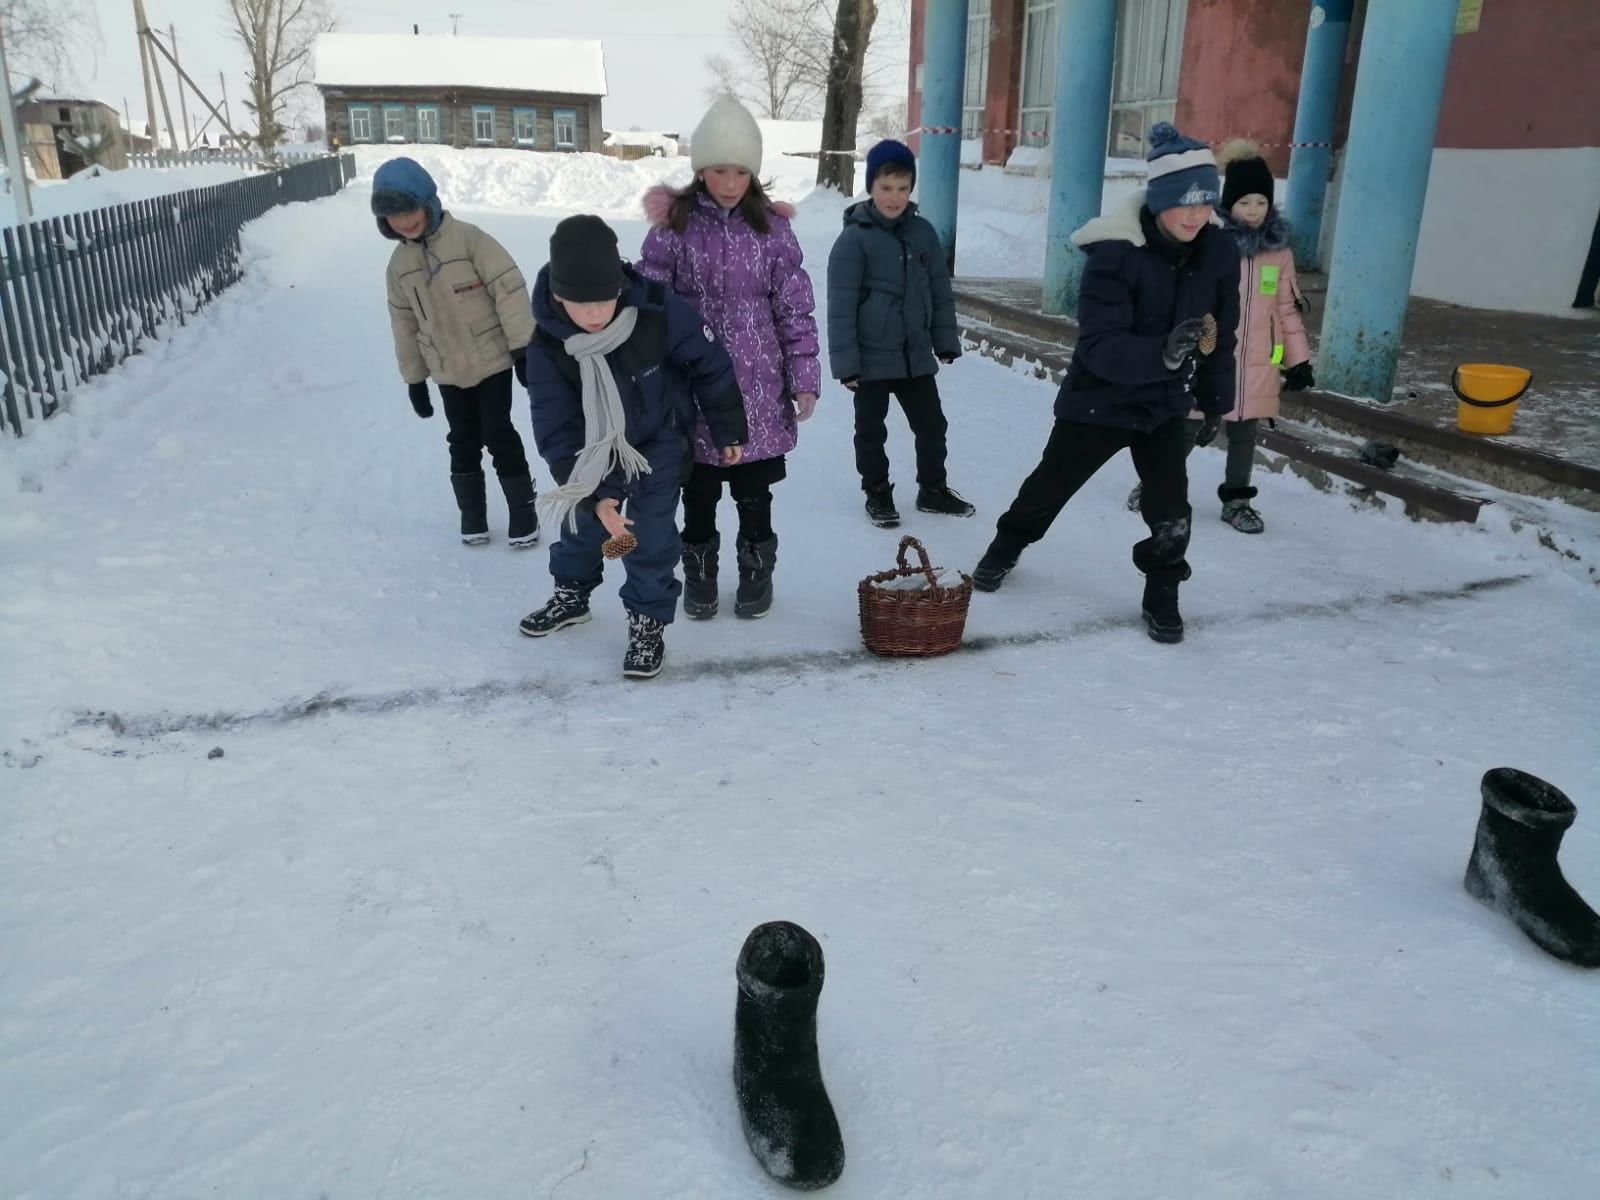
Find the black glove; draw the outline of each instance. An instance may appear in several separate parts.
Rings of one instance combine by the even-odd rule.
[[[853,375],[841,379],[839,382],[847,389],[853,392],[856,391],[859,383],[859,376]]]
[[[1163,364],[1169,370],[1176,371],[1190,355],[1194,353],[1204,329],[1203,318],[1192,318],[1183,322],[1173,329],[1169,335],[1163,350]]]
[[[1283,387],[1285,391],[1294,392],[1307,390],[1315,386],[1315,382],[1311,363],[1307,361],[1288,367],[1283,373]]]
[[[1195,437],[1194,445],[1198,447],[1208,446],[1217,437],[1222,421],[1221,415],[1207,414],[1203,419],[1201,426]]]
[[[512,362],[514,374],[518,384],[527,389],[526,360],[527,347],[512,351]]]
[[[957,359],[959,355],[944,355],[942,354],[937,356],[940,363],[947,366],[952,365]]]
[[[430,418],[434,412],[426,382],[422,381],[408,385],[408,392],[411,405],[416,414],[420,418]]]

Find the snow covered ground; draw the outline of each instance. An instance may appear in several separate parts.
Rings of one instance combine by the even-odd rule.
[[[897,536],[865,525],[851,466],[849,400],[830,385],[778,495],[778,606],[767,620],[675,624],[664,677],[631,687],[618,678],[625,631],[613,568],[589,625],[534,643],[514,623],[547,595],[545,554],[456,544],[441,420],[416,421],[394,372],[382,299],[383,243],[364,205],[375,157],[340,197],[274,211],[249,229],[249,277],[192,324],[74,396],[72,412],[0,450],[0,781],[0,1194],[31,1200],[118,1197],[741,1197],[779,1194],[744,1148],[730,1082],[734,957],[750,926],[783,917],[812,929],[828,955],[819,1029],[824,1072],[847,1138],[843,1197],[1579,1198],[1600,1178],[1600,979],[1552,961],[1460,890],[1485,768],[1516,764],[1564,787],[1582,810],[1563,852],[1568,878],[1600,900],[1600,656],[1596,518],[1549,505],[1565,557],[1496,517],[1475,528],[1418,524],[1319,493],[1294,477],[1260,477],[1267,534],[1246,539],[1214,520],[1221,454],[1197,454],[1188,642],[1157,647],[1139,627],[1125,458],[1094,480],[998,595],[976,597],[963,653],[917,664],[870,659],[858,647],[854,581],[892,560]],[[953,483],[980,507],[975,521],[907,516],[940,564],[970,567],[1049,429],[1052,389],[973,356],[944,373]],[[438,150],[429,157],[451,205],[498,236],[533,274],[562,211],[604,211],[631,249],[644,234],[635,199],[666,163],[518,155],[522,169]],[[840,202],[811,198],[798,224],[818,289]],[[910,510],[910,443],[900,423],[890,448]],[[780,194],[799,198],[807,175],[779,166]]]
[[[85,172],[68,180],[30,181],[30,197],[35,219],[48,218],[146,199],[179,191],[208,187],[251,176],[257,172],[236,166],[217,163],[175,168],[135,168],[92,175]],[[15,202],[11,194],[0,194],[0,226],[16,225]]]

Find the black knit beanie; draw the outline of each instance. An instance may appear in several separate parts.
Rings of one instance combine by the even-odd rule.
[[[566,218],[558,224],[550,240],[549,284],[555,297],[576,303],[589,303],[615,299],[621,294],[625,283],[616,234],[596,215],[579,215]]]
[[[1265,160],[1258,156],[1239,158],[1227,163],[1224,169],[1224,182],[1220,208],[1225,212],[1230,212],[1234,204],[1244,196],[1255,194],[1264,195],[1270,208],[1274,201],[1274,175]]]

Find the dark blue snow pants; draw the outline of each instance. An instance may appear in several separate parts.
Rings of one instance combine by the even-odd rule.
[[[620,591],[625,608],[669,624],[674,620],[681,585],[676,573],[682,550],[676,519],[680,491],[678,470],[659,468],[634,482],[634,494],[623,503],[621,513],[633,521],[629,529],[638,540],[638,547],[621,559],[627,577]],[[563,521],[559,538],[550,548],[550,571],[556,582],[591,590],[602,582],[604,560],[600,548],[608,535],[589,504],[580,505],[576,532]]]

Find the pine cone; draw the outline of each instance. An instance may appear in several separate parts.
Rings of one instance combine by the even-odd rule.
[[[624,532],[603,542],[601,549],[603,557],[607,559],[617,559],[623,557],[637,548],[638,540],[632,533]]]
[[[1213,314],[1205,313],[1202,319],[1203,329],[1197,345],[1198,350],[1201,355],[1208,356],[1216,350],[1218,338],[1218,326]]]

